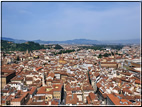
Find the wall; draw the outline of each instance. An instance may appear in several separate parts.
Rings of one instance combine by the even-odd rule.
[[[28,84],[32,84],[32,81],[26,81],[27,86]]]
[[[2,78],[2,89],[6,84],[6,78]]]
[[[45,101],[51,100],[52,99],[52,95],[50,94],[46,95],[45,96]]]
[[[56,99],[61,99],[61,92],[53,92],[53,97]]]
[[[80,100],[78,101],[83,101],[82,95],[77,95],[77,98]]]
[[[20,102],[11,102],[11,105],[21,105]]]

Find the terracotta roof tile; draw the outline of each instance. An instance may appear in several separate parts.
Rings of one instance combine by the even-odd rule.
[[[37,71],[43,68],[44,67],[37,67],[36,70]]]
[[[135,80],[136,85],[137,84],[140,84],[140,80]]]
[[[107,95],[110,99],[115,105],[122,105],[120,104],[120,100],[117,96],[116,98],[113,94],[107,94]]]
[[[31,87],[29,93],[29,94],[33,94],[37,88],[35,87]]]
[[[91,92],[90,94],[89,92],[89,96],[92,102],[95,98],[95,94]]]
[[[54,78],[54,75],[56,75],[52,72],[51,71],[48,75],[48,77],[50,77]]]

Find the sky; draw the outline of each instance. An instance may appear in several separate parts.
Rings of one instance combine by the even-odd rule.
[[[2,2],[2,37],[7,37],[16,39],[29,40],[34,40],[57,41],[77,39],[81,39],[102,40],[116,40],[135,39],[139,39],[140,37],[140,2]]]

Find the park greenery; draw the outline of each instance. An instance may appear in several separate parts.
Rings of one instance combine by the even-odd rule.
[[[112,55],[109,53],[104,53],[106,54],[101,55],[103,54],[99,54],[98,58],[107,57]]]
[[[72,50],[61,50],[58,52],[54,52],[54,55],[65,53],[70,53],[76,51],[74,49]]]

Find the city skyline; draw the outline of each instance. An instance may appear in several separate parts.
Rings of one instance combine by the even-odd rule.
[[[100,40],[120,40],[140,38],[140,3],[138,2],[3,2],[2,5],[2,37],[7,37],[16,39],[33,40],[39,40],[37,39],[48,41],[46,40],[55,41],[59,41],[76,39],[85,38],[83,39]]]

